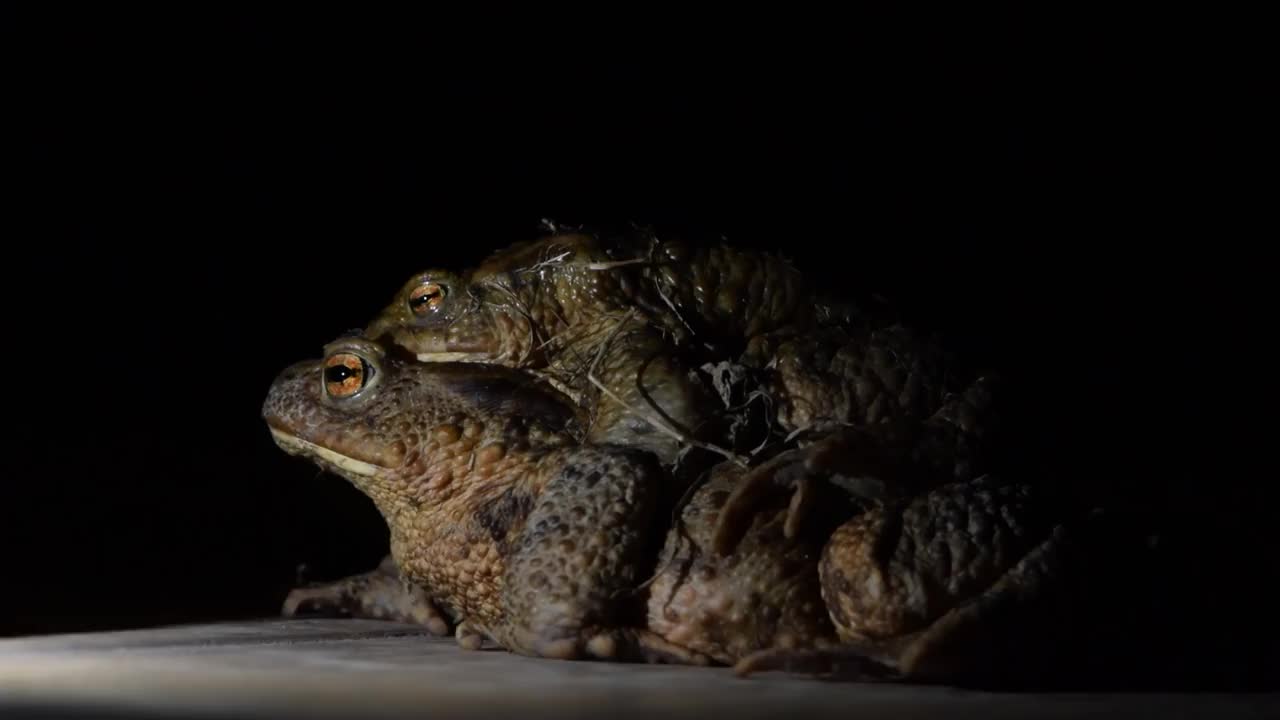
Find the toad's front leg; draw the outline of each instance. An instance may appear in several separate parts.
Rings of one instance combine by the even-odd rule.
[[[388,554],[376,569],[332,582],[315,584],[294,588],[287,596],[281,612],[286,618],[309,613],[334,614],[352,617],[379,619],[422,625],[435,635],[446,636],[449,631],[447,619],[431,601],[424,590],[401,576],[392,557]]]
[[[578,449],[555,478],[543,489],[508,562],[503,581],[503,623],[490,629],[497,642],[520,654],[559,659],[590,659],[707,664],[708,658],[671,644],[643,628],[643,604],[634,592],[653,562],[655,542],[655,498],[660,489],[661,469],[651,454],[618,448]]]

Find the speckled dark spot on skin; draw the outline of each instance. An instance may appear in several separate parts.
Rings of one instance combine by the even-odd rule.
[[[512,527],[523,522],[528,516],[534,504],[531,496],[509,488],[501,495],[477,508],[476,520],[489,534],[491,539],[502,549],[507,548],[507,539]]]
[[[584,486],[588,488],[594,487],[601,479],[601,474],[598,472],[592,472],[583,479]]]

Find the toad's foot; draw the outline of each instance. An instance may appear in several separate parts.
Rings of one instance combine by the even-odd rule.
[[[464,650],[475,651],[482,649],[486,640],[490,639],[485,632],[466,621],[458,623],[455,632],[455,639],[458,646]]]
[[[635,628],[617,628],[595,632],[589,631],[583,635],[588,638],[580,648],[573,648],[569,654],[559,656],[565,659],[581,657],[599,660],[643,663],[706,666],[713,662],[709,656],[674,644],[648,630]],[[560,649],[569,650],[571,644],[561,641],[548,643],[548,647],[559,645]]]
[[[281,612],[286,617],[315,613],[387,620],[424,626],[435,636],[448,636],[449,630],[446,619],[428,598],[421,588],[403,580],[388,555],[377,569],[333,582],[295,588],[287,596]]]
[[[877,503],[889,497],[894,482],[889,479],[894,456],[880,440],[853,428],[842,428],[830,432],[812,444],[785,452],[746,473],[730,495],[717,518],[712,543],[716,554],[727,557],[734,551],[758,514],[767,506],[789,495],[790,500],[784,527],[784,537],[793,541],[799,534],[819,495],[817,485],[822,481],[840,488],[854,501]]]
[[[549,659],[564,660],[593,660],[619,662],[705,666],[713,664],[713,659],[706,655],[672,643],[653,632],[643,628],[584,628],[577,636],[566,637],[560,633],[539,635],[515,649],[522,654]],[[458,644],[467,649],[479,649],[481,638],[472,630],[468,629],[458,636]]]

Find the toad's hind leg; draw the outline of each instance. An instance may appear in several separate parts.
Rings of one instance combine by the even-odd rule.
[[[1037,684],[1037,680],[1050,676],[1057,653],[1069,642],[1071,623],[1065,611],[1072,602],[1066,590],[1066,566],[1072,550],[1068,532],[1060,525],[1050,536],[1034,548],[987,589],[965,603],[949,610],[926,628],[886,642],[848,642],[838,647],[808,650],[766,650],[743,659],[734,668],[739,676],[772,670],[815,675],[829,679],[866,682],[883,681],[988,686]]]
[[[785,528],[787,538],[795,537],[807,519],[816,483],[827,483],[844,490],[850,498],[864,504],[911,496],[942,484],[970,479],[988,462],[985,456],[990,452],[987,437],[996,423],[992,413],[994,378],[979,378],[964,392],[948,396],[938,410],[922,423],[885,422],[863,427],[835,425],[826,428],[813,443],[781,454],[746,473],[718,516],[713,546],[722,557],[732,553],[761,507],[777,496],[789,495],[792,501]]]
[[[392,558],[388,555],[375,570],[341,579],[337,581],[295,588],[287,596],[281,612],[286,618],[308,613],[336,614],[360,618],[380,619],[425,626],[433,635],[444,636],[449,633],[448,623],[443,615],[428,598],[424,590],[401,577]]]
[[[491,630],[500,644],[516,653],[558,659],[600,659],[702,664],[706,659],[666,642],[640,627],[641,604],[631,591],[640,583],[649,557],[661,469],[651,454],[618,448],[576,449],[572,459],[543,490],[512,553],[505,573],[503,603],[505,622]]]
[[[1052,534],[1018,562],[984,593],[944,614],[901,652],[900,667],[908,676],[928,682],[961,683],[995,689],[1009,687],[1051,690],[1095,686],[1121,677],[1132,680],[1151,659],[1142,654],[1144,571],[1148,548],[1110,514],[1096,511],[1056,526]]]

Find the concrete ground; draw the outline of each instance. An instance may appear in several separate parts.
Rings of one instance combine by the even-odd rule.
[[[176,717],[241,718],[572,717],[611,718],[725,717],[876,718],[913,717],[1102,717],[1280,717],[1280,695],[1143,693],[1007,694],[960,691],[949,688],[833,683],[772,673],[742,680],[725,669],[536,660],[497,651],[466,652],[450,640],[431,637],[414,627],[374,621],[325,619],[269,620],[0,640],[0,717],[119,718]]]

